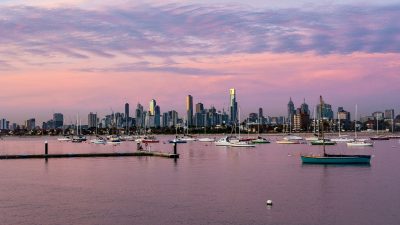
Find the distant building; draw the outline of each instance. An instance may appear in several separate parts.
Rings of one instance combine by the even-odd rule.
[[[333,120],[333,113],[332,106],[330,104],[326,104],[325,101],[322,106],[322,118],[325,120]],[[320,119],[321,115],[321,106],[319,103],[316,107],[316,111],[317,113],[316,118],[319,119]]]
[[[196,113],[201,113],[204,109],[204,107],[202,103],[197,103],[196,106]]]
[[[193,97],[190,95],[189,94],[186,98],[186,104],[187,120],[187,126],[193,126]]]
[[[125,115],[124,122],[125,126],[123,127],[130,127],[131,125],[130,121],[131,123],[131,121],[129,109],[129,103],[125,103]]]
[[[155,99],[152,99],[149,104],[149,114],[152,116],[156,115],[155,114],[155,108],[157,104]]]
[[[350,112],[344,110],[343,107],[338,107],[338,112],[337,116],[338,122],[338,127],[340,124],[340,130],[349,130],[351,125],[351,121]]]
[[[97,114],[95,113],[90,112],[88,115],[88,127],[91,128],[96,128],[97,126]]]
[[[136,123],[136,127],[139,128],[143,128],[144,126],[144,111],[143,106],[139,103],[138,102],[137,107],[135,113]]]
[[[170,111],[169,111],[163,114],[163,127],[175,127],[177,125],[178,121],[178,113],[174,110]]]
[[[391,120],[395,118],[394,109],[387,109],[386,111],[385,109],[384,118],[386,120]]]
[[[384,118],[384,113],[379,111],[372,113],[372,116],[377,120],[383,120]]]
[[[230,119],[231,123],[237,123],[238,121],[238,106],[236,96],[236,90],[233,88],[231,88],[230,91]]]
[[[9,122],[7,120],[3,118],[4,119],[0,119],[0,129],[3,130],[9,130]]]
[[[32,118],[27,120],[25,125],[27,130],[34,130],[36,126],[35,125],[35,118]]]
[[[53,125],[54,129],[55,129],[63,128],[64,122],[63,124],[64,119],[63,118],[63,114],[61,113],[54,113],[53,116]]]

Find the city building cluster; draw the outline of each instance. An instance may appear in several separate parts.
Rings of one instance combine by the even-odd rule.
[[[287,115],[274,117],[270,116],[264,116],[263,108],[259,108],[257,112],[250,113],[248,116],[243,116],[240,120],[240,110],[238,104],[236,90],[233,88],[229,90],[229,107],[226,112],[225,109],[218,110],[213,106],[205,108],[203,103],[199,102],[194,104],[193,96],[190,95],[186,96],[186,112],[183,116],[179,116],[178,112],[174,110],[161,113],[161,108],[155,99],[151,99],[147,108],[138,102],[132,116],[130,112],[130,106],[128,102],[124,106],[124,112],[114,112],[111,108],[111,114],[105,116],[101,119],[96,112],[91,112],[83,120],[78,114],[75,121],[69,124],[65,123],[64,115],[61,113],[54,113],[52,119],[44,122],[39,126],[34,118],[27,119],[24,124],[10,123],[6,118],[0,119],[0,127],[1,133],[7,133],[11,134],[16,131],[25,131],[24,134],[31,134],[36,130],[64,130],[69,129],[73,130],[77,127],[93,130],[96,129],[106,129],[123,130],[128,131],[134,129],[136,132],[150,129],[157,130],[162,130],[168,128],[201,129],[210,127],[215,129],[241,126],[245,129],[254,131],[256,126],[258,132],[261,126],[262,131],[283,132],[302,132],[315,131],[316,127],[321,115],[324,121],[328,122],[328,128],[334,131],[340,130],[345,131],[357,129],[377,129],[377,127],[384,129],[395,130],[400,128],[400,114],[395,118],[394,109],[388,109],[383,112],[378,111],[369,116],[359,117],[355,123],[356,118],[351,118],[350,113],[342,107],[338,107],[336,115],[334,113],[331,105],[324,102],[323,105],[316,105],[311,111],[305,100],[297,109],[291,98],[287,105]]]

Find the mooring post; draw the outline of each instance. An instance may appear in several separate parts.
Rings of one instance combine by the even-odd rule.
[[[48,153],[48,142],[46,139],[45,144],[45,154],[47,157]]]
[[[174,142],[174,154],[177,155],[177,144],[178,143]]]

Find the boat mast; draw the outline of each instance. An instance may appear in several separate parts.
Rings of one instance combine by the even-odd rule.
[[[320,98],[320,130],[322,131],[320,131],[322,139],[323,147],[324,156],[326,156],[325,145],[324,133],[323,118],[322,114],[323,106],[323,100],[321,95]]]
[[[357,125],[356,127],[357,123],[357,112],[358,114],[357,110],[358,112],[357,108],[358,110],[357,105],[356,103],[355,114],[355,120],[354,124],[355,134],[355,142],[357,138]]]

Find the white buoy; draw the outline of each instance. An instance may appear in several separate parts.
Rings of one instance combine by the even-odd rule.
[[[267,200],[266,203],[267,205],[272,206],[273,202],[272,204],[272,200]]]

